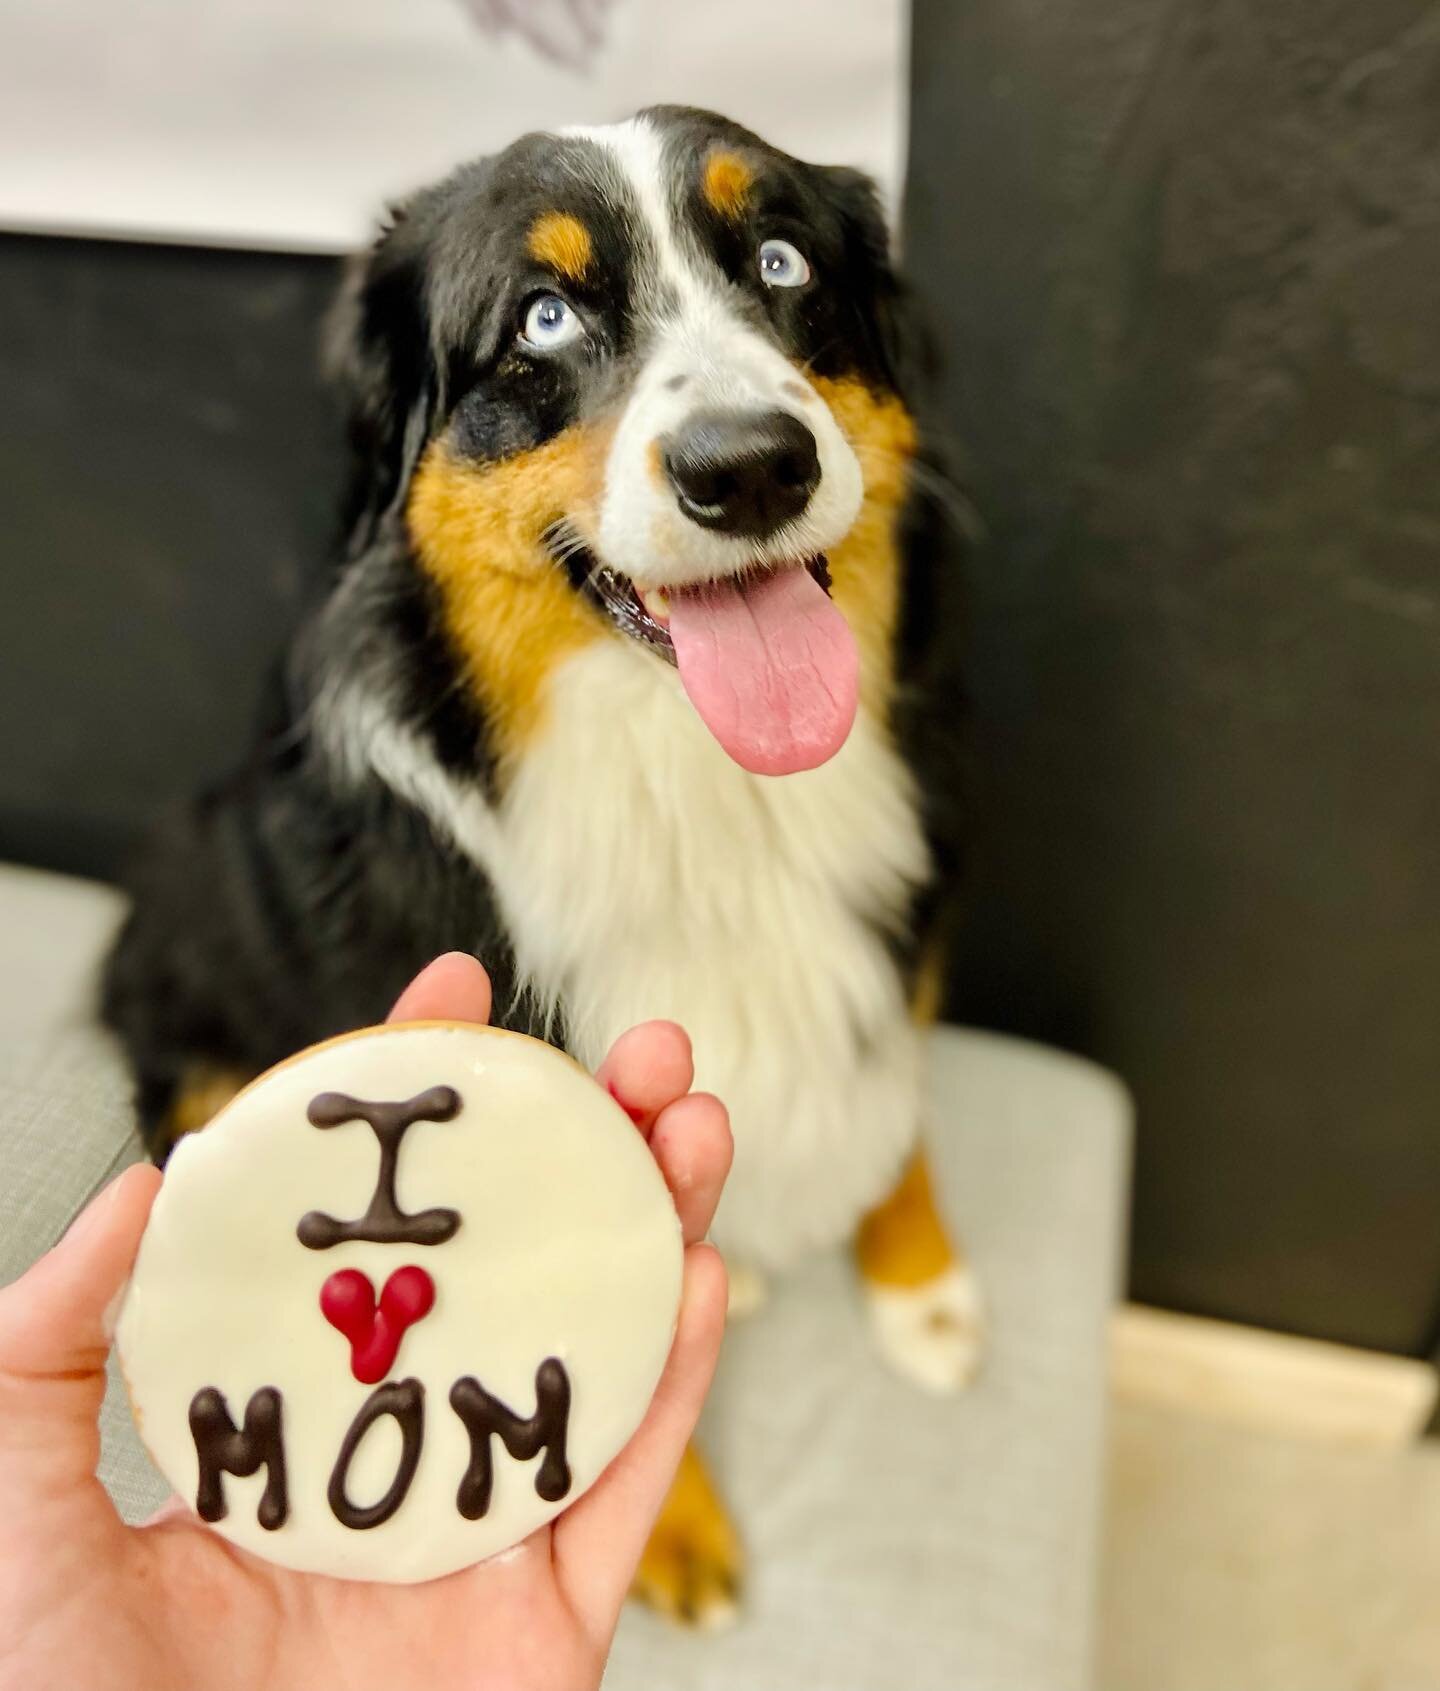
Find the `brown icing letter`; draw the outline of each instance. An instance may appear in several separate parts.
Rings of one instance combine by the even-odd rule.
[[[252,1476],[263,1463],[266,1469],[266,1483],[257,1511],[257,1520],[264,1530],[277,1530],[288,1517],[288,1501],[280,1392],[271,1386],[254,1391],[246,1406],[242,1429],[236,1429],[222,1393],[209,1386],[194,1394],[187,1415],[200,1466],[195,1510],[208,1523],[222,1520],[228,1512],[221,1475],[226,1471],[242,1478]]]
[[[366,1400],[347,1431],[330,1478],[327,1494],[330,1508],[342,1525],[359,1531],[377,1526],[389,1519],[402,1504],[416,1473],[423,1442],[423,1385],[415,1378],[380,1385]],[[345,1491],[349,1467],[367,1431],[383,1415],[393,1415],[402,1433],[402,1452],[396,1475],[389,1489],[376,1503],[364,1507],[353,1504]]]
[[[323,1093],[312,1100],[306,1113],[312,1125],[325,1129],[360,1120],[371,1127],[380,1146],[381,1160],[376,1187],[364,1217],[344,1222],[320,1211],[309,1211],[297,1224],[297,1237],[306,1247],[320,1251],[347,1240],[424,1245],[442,1244],[456,1233],[461,1219],[457,1211],[439,1207],[408,1215],[399,1208],[394,1189],[400,1144],[408,1129],[419,1121],[445,1122],[454,1118],[461,1108],[461,1097],[449,1086],[435,1086],[404,1102],[379,1102],[359,1100],[340,1093]]]
[[[457,1493],[457,1509],[467,1519],[482,1518],[489,1509],[493,1482],[491,1435],[497,1435],[510,1455],[519,1462],[533,1458],[542,1448],[545,1454],[535,1479],[536,1495],[547,1501],[558,1501],[568,1493],[572,1480],[565,1456],[571,1388],[565,1367],[553,1356],[540,1364],[535,1377],[537,1404],[535,1415],[524,1421],[471,1377],[460,1378],[451,1389],[449,1400],[469,1432],[471,1448],[470,1461]]]

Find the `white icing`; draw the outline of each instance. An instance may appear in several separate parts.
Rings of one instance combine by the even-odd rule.
[[[269,1385],[282,1393],[290,1516],[277,1531],[260,1528],[256,1513],[266,1474],[222,1476],[228,1512],[214,1528],[242,1547],[288,1567],[364,1579],[405,1582],[437,1577],[508,1548],[550,1519],[594,1482],[641,1422],[669,1351],[678,1305],[683,1257],[675,1209],[648,1149],[623,1112],[572,1060],[533,1039],[478,1027],[418,1024],[368,1031],[313,1050],[270,1072],[173,1153],[117,1324],[117,1343],[139,1430],[157,1465],[189,1504],[196,1496],[198,1461],[187,1413],[196,1391],[217,1387],[237,1428],[252,1392]],[[409,1263],[424,1267],[436,1284],[435,1308],[405,1332],[387,1380],[418,1378],[425,1388],[424,1444],[405,1502],[387,1522],[365,1531],[341,1525],[326,1501],[330,1475],[350,1423],[375,1388],[352,1377],[349,1342],[323,1318],[321,1284],[342,1267],[362,1270],[378,1292],[391,1272]],[[365,1100],[404,1100],[439,1084],[455,1088],[463,1107],[451,1122],[418,1122],[404,1134],[396,1194],[402,1211],[453,1207],[463,1218],[453,1238],[436,1246],[346,1241],[319,1252],[299,1243],[295,1224],[312,1208],[346,1220],[365,1214],[380,1169],[377,1137],[363,1121],[323,1130],[310,1126],[305,1109],[318,1093],[337,1090]],[[469,1434],[448,1401],[453,1382],[469,1374],[524,1419],[536,1410],[535,1368],[552,1355],[566,1366],[572,1391],[567,1453],[573,1483],[562,1501],[544,1502],[533,1488],[541,1457],[520,1464],[492,1438],[494,1489],[488,1514],[469,1522],[456,1509],[456,1492],[468,1465]],[[360,1506],[378,1500],[393,1480],[401,1443],[395,1420],[384,1416],[364,1438],[349,1471],[347,1494]]]

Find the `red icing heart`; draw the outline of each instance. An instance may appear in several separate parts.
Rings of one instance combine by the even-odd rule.
[[[338,1271],[327,1278],[320,1290],[320,1306],[326,1320],[351,1342],[351,1371],[357,1380],[370,1385],[383,1379],[393,1365],[405,1330],[428,1314],[435,1301],[435,1289],[430,1274],[419,1266],[403,1266],[390,1274],[381,1293],[377,1310],[372,1281],[356,1268]]]

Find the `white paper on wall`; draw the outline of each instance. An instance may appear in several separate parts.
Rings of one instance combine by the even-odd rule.
[[[345,250],[366,238],[384,202],[529,129],[612,120],[648,103],[675,101],[719,109],[803,158],[857,164],[876,174],[893,206],[904,166],[909,0],[433,0],[0,0],[0,227],[320,251]]]

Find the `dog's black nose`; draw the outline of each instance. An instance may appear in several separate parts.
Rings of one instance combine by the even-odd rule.
[[[704,528],[724,534],[750,538],[764,538],[801,515],[821,478],[816,441],[808,427],[798,418],[778,409],[763,411],[716,411],[697,413],[661,442],[662,462],[685,515]]]

